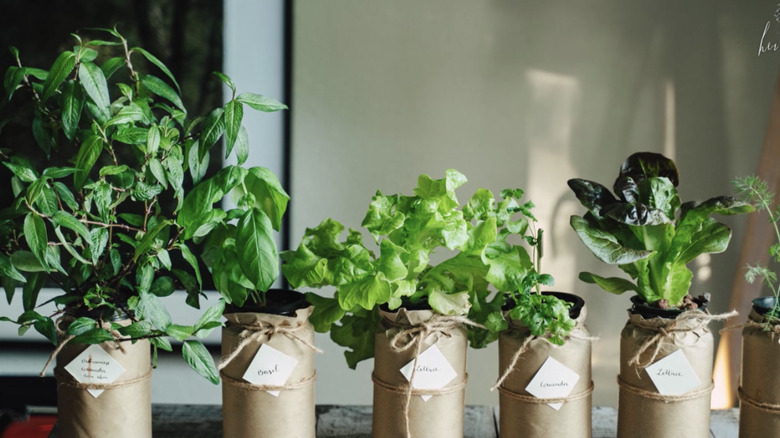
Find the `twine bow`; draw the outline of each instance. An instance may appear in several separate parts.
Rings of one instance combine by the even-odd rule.
[[[298,342],[318,353],[324,352],[315,346],[309,341],[298,336],[296,332],[304,328],[306,324],[302,323],[294,325],[285,325],[287,324],[276,325],[263,321],[258,321],[251,324],[236,324],[243,329],[238,335],[239,343],[228,356],[223,357],[218,367],[220,371],[236,358],[247,345],[256,340],[264,337],[269,340],[276,334],[280,334]]]
[[[401,330],[392,337],[389,343],[390,348],[393,352],[398,353],[406,351],[413,347],[415,348],[414,357],[409,383],[405,385],[405,400],[403,406],[406,438],[411,438],[411,433],[409,417],[409,412],[412,394],[412,383],[416,374],[417,362],[425,339],[432,335],[442,335],[446,337],[452,337],[450,331],[462,325],[466,325],[486,329],[483,325],[475,323],[464,316],[433,315],[430,319],[405,329]],[[400,327],[406,326],[395,323],[391,323]]]
[[[699,330],[705,327],[712,321],[718,321],[725,320],[737,315],[737,312],[733,310],[727,313],[714,315],[698,310],[690,310],[682,313],[669,323],[663,326],[657,326],[647,322],[649,320],[639,319],[631,323],[637,326],[657,333],[649,337],[643,342],[638,350],[628,361],[629,366],[635,366],[640,369],[644,369],[652,364],[658,356],[664,340],[671,338],[677,333],[690,332]],[[641,362],[640,357],[652,346],[654,346],[652,353],[646,361]],[[693,326],[685,324],[687,322],[693,322]]]

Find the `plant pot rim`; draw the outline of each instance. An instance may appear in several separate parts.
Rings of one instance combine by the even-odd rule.
[[[236,313],[262,313],[286,316],[295,316],[297,310],[306,308],[312,305],[306,299],[305,295],[301,292],[289,289],[272,288],[264,293],[267,299],[265,305],[247,301],[242,306],[238,306],[231,304],[226,304],[223,314]]]
[[[755,310],[759,315],[763,315],[767,313],[774,307],[775,301],[775,296],[764,296],[756,298],[751,301],[753,310]]]
[[[427,298],[424,297],[420,302],[416,303],[409,302],[404,298],[402,300],[402,304],[398,308],[390,310],[388,303],[384,303],[379,305],[379,309],[384,312],[391,313],[396,313],[402,308],[408,311],[418,311],[423,310],[434,311],[428,303]]]
[[[664,309],[648,305],[642,297],[638,295],[634,295],[630,299],[632,303],[632,307],[628,309],[631,314],[638,314],[647,319],[658,317],[669,319],[673,319],[685,312],[689,310],[685,309]],[[709,301],[704,300],[699,297],[694,297],[693,300],[698,306],[698,310],[706,310]]]
[[[585,302],[583,298],[575,294],[566,292],[556,291],[541,291],[542,295],[548,295],[553,296],[564,301],[573,304],[569,309],[569,317],[573,320],[579,318],[582,310],[585,306]],[[513,309],[516,304],[509,296],[506,301],[501,310],[507,311]]]

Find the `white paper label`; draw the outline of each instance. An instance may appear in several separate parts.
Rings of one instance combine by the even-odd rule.
[[[650,377],[659,393],[663,395],[682,395],[699,386],[701,382],[686,357],[682,350],[678,350],[647,367],[646,371]]]
[[[99,345],[93,344],[88,347],[65,367],[65,370],[69,372],[77,382],[87,384],[109,384],[114,382],[121,374],[125,372],[125,369]],[[96,399],[104,390],[102,389],[86,389]]]
[[[244,380],[256,385],[282,386],[286,383],[298,363],[298,360],[263,343],[243,376]],[[278,397],[281,392],[276,390],[268,390],[267,392],[272,395]]]
[[[539,369],[533,378],[525,388],[529,393],[538,398],[561,398],[566,397],[571,393],[579,379],[579,375],[552,357],[548,358]],[[560,410],[564,403],[548,403],[549,406],[556,410]]]
[[[416,369],[414,375],[414,381],[411,382],[412,369],[416,361],[412,360],[399,370],[409,382],[410,380],[413,389],[428,390],[434,390],[443,388],[450,382],[457,377],[457,373],[445,357],[438,347],[434,344],[419,355],[416,362]],[[420,395],[424,401],[428,401],[433,395]]]

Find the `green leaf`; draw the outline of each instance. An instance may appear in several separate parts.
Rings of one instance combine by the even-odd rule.
[[[170,352],[172,351],[172,347],[170,342],[167,338],[161,337],[154,337],[149,339],[150,342],[154,347],[162,349]]]
[[[12,171],[15,176],[25,183],[31,183],[37,180],[39,177],[31,162],[24,158],[15,156],[10,158],[10,161],[3,161],[3,164]]]
[[[7,277],[23,283],[26,282],[26,278],[24,276],[14,265],[12,261],[9,257],[4,254],[0,253],[0,277]]]
[[[53,186],[59,197],[71,210],[78,210],[79,208],[78,204],[75,199],[72,193],[64,183],[58,182],[54,182]]]
[[[121,335],[133,338],[139,338],[147,336],[152,332],[153,328],[152,324],[148,321],[138,321],[126,326],[122,327],[117,330]]]
[[[81,263],[88,265],[93,264],[84,258],[76,251],[68,240],[64,236],[60,227],[55,227],[54,231],[58,239],[69,254]]]
[[[59,210],[53,214],[51,220],[54,225],[64,227],[76,232],[80,236],[84,239],[85,245],[91,242],[90,232],[85,225],[69,213],[63,210]]]
[[[113,165],[109,165],[104,167],[100,169],[99,174],[102,177],[108,175],[115,175],[120,174],[128,170],[128,165],[121,165],[117,166]]]
[[[44,170],[42,174],[43,177],[57,179],[65,177],[71,175],[77,171],[77,169],[70,167],[49,167]]]
[[[87,332],[97,327],[97,323],[94,319],[86,317],[80,317],[73,321],[68,327],[66,333],[69,335],[77,336]]]
[[[206,154],[202,157],[199,156],[199,142],[195,142],[189,149],[187,158],[191,176],[194,184],[198,184],[205,177],[210,160],[210,155]]]
[[[255,206],[261,210],[269,217],[274,230],[280,230],[283,216],[286,210],[289,199],[289,196],[283,188],[277,178],[271,170],[263,167],[252,167],[249,171],[245,178],[244,185],[249,193],[253,194],[255,198]]]
[[[34,213],[28,213],[25,218],[23,227],[25,239],[31,251],[43,267],[48,267],[46,259],[46,252],[48,245],[48,238],[45,223],[41,217]]]
[[[256,209],[249,209],[239,220],[237,225],[236,238],[241,244],[237,245],[238,261],[244,274],[255,286],[259,290],[264,291],[271,287],[278,276],[278,256],[274,239],[272,233],[272,227],[269,218],[262,212]]]
[[[152,156],[156,155],[159,149],[161,140],[161,136],[160,131],[158,126],[154,125],[149,128],[147,136],[146,145],[147,154],[152,155]]]
[[[236,157],[238,166],[245,163],[248,157],[249,149],[249,142],[247,130],[241,125],[235,144]]]
[[[42,272],[36,272],[29,275],[27,279],[28,281],[23,285],[22,294],[23,310],[28,311],[33,310],[37,305],[37,301],[39,293],[45,282],[47,277]]]
[[[10,258],[11,263],[19,270],[27,272],[47,272],[47,268],[45,268],[34,254],[28,251],[18,250],[13,253]]]
[[[103,116],[101,120],[107,120],[110,116],[110,98],[106,79],[102,71],[98,66],[91,62],[82,62],[79,68],[79,79],[86,93],[92,100],[101,112]]]
[[[104,342],[109,342],[114,340],[114,338],[110,331],[102,328],[95,328],[87,332],[77,336],[72,339],[71,342],[81,344],[100,344]]]
[[[186,244],[182,243],[176,246],[181,252],[183,258],[190,266],[195,274],[196,280],[197,278],[198,285],[202,287],[202,279],[200,271],[198,262],[196,257],[187,246]]]
[[[77,191],[82,187],[91,170],[98,158],[102,150],[102,142],[101,138],[95,135],[89,135],[81,145],[75,160],[75,167],[79,170],[74,175],[74,185]]]
[[[109,238],[109,234],[107,228],[95,228],[90,231],[90,242],[91,256],[93,264],[97,265],[100,258],[104,252],[108,243]]]
[[[171,317],[161,300],[156,296],[150,293],[141,292],[136,312],[141,319],[150,321],[154,327],[164,331],[171,323]]]
[[[37,321],[33,324],[36,331],[48,339],[52,344],[57,345],[58,342],[57,337],[57,333],[54,322],[51,318],[46,318]]]
[[[198,159],[203,161],[203,157],[207,154],[210,149],[219,139],[225,131],[226,127],[226,121],[224,115],[224,110],[221,108],[216,108],[210,113],[204,121],[199,141],[198,154]]]
[[[75,134],[80,120],[82,111],[85,103],[85,100],[80,87],[78,87],[74,81],[67,81],[63,90],[62,120],[63,132],[69,140],[73,140]]]
[[[634,262],[648,257],[654,253],[654,251],[640,250],[624,247],[616,237],[609,233],[593,226],[584,218],[577,216],[572,216],[570,220],[570,224],[582,241],[593,253],[598,258],[604,262],[610,264],[616,264],[620,265]]]
[[[165,331],[167,335],[172,337],[180,341],[183,341],[192,336],[194,332],[194,326],[186,326],[175,324],[170,324]]]
[[[124,57],[114,57],[107,60],[101,65],[101,69],[104,75],[108,80],[112,75],[126,64],[126,61]]]
[[[175,286],[172,279],[167,276],[161,276],[154,280],[149,291],[153,294],[159,297],[165,297],[171,295],[175,290]]]
[[[239,101],[232,100],[225,105],[223,114],[225,127],[225,143],[226,149],[225,158],[227,159],[232,151],[236,142],[242,125],[243,113],[243,106]]]
[[[367,310],[371,310],[377,305],[387,302],[392,293],[390,283],[385,279],[383,274],[380,273],[376,275],[370,275],[351,283],[344,284],[338,287],[338,297],[340,305],[344,309],[350,309],[359,306]]]
[[[199,319],[195,325],[195,335],[199,337],[206,337],[213,329],[213,328],[221,326],[221,320],[225,307],[225,303],[224,299],[220,299],[216,304],[208,308]]]
[[[53,95],[60,85],[73,70],[76,63],[76,58],[74,53],[70,51],[63,51],[58,57],[53,64],[48,74],[42,90],[42,101],[44,102]]]
[[[379,322],[379,315],[377,310],[369,311],[359,309],[353,315],[347,314],[341,320],[341,325],[333,325],[331,329],[331,339],[338,344],[353,349],[350,351],[346,351],[345,356],[349,367],[355,369],[356,365],[361,361],[373,357],[374,353],[374,345],[376,328]]]
[[[231,89],[234,94],[236,90],[236,87],[232,80],[226,75],[220,72],[216,71],[212,73],[216,76]]]
[[[312,315],[308,319],[313,325],[316,332],[323,333],[328,332],[333,324],[341,319],[345,314],[345,310],[341,308],[337,299],[324,297],[311,293],[306,293],[306,300],[314,306]]]
[[[207,379],[214,384],[219,384],[219,376],[212,357],[200,341],[188,340],[184,342],[182,349],[183,356],[186,362],[199,374]]]
[[[584,282],[597,285],[606,291],[618,295],[630,290],[637,291],[637,285],[623,278],[613,277],[606,278],[587,272],[580,272],[579,279]]]
[[[445,315],[466,315],[470,307],[469,294],[467,291],[456,293],[444,293],[437,291],[432,291],[428,297],[428,303],[436,312]]]
[[[157,181],[165,188],[169,185],[167,179],[165,175],[165,171],[162,165],[158,159],[154,158],[149,160],[149,167],[151,172]]]
[[[174,222],[168,219],[164,219],[159,222],[152,230],[146,232],[141,240],[139,244],[135,249],[133,261],[137,261],[140,256],[146,254],[151,248],[154,243],[155,238],[165,227],[169,226]]]
[[[265,112],[272,112],[289,109],[288,107],[272,98],[252,93],[242,93],[236,97],[236,101],[246,104],[253,108],[253,109]]]
[[[180,97],[175,90],[162,80],[154,76],[148,75],[143,75],[141,79],[141,84],[154,94],[168,100],[181,110],[186,112],[186,109]]]
[[[136,52],[140,53],[150,62],[159,68],[171,81],[175,85],[176,89],[180,91],[180,87],[171,71],[165,65],[165,64],[152,54],[144,49],[140,47],[135,47],[130,50],[131,53]],[[180,106],[183,111],[185,109]]]

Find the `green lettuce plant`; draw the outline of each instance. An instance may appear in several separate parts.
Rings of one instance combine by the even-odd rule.
[[[738,197],[754,206],[759,211],[765,211],[774,231],[775,240],[768,250],[770,260],[776,263],[780,262],[780,230],[777,223],[780,218],[780,206],[775,204],[775,194],[769,190],[766,181],[757,176],[747,176],[733,180]],[[766,329],[780,320],[780,284],[777,280],[777,275],[768,266],[757,264],[747,266],[745,277],[749,283],[753,283],[757,280],[764,282],[770,290],[774,298],[772,307],[765,315],[767,322]]]
[[[538,283],[552,284],[552,277],[538,273],[528,252],[520,243],[538,245],[537,237],[529,232],[530,203],[519,204],[522,190],[503,190],[500,199],[495,199],[489,190],[479,189],[463,207],[459,204],[455,191],[466,182],[465,176],[454,170],[448,170],[444,178],[436,180],[422,174],[412,195],[386,195],[378,191],[372,199],[362,225],[372,236],[379,253],[369,249],[359,231],[350,229],[342,239],[346,227],[334,220],[327,219],[314,228],[307,229],[297,250],[282,252],[283,273],[292,286],[317,288],[332,286],[336,288],[333,298],[308,293],[307,298],[315,307],[311,320],[318,332],[330,332],[334,342],[349,349],[345,354],[349,367],[353,368],[362,360],[373,357],[375,329],[379,320],[379,307],[385,305],[391,311],[404,305],[427,304],[437,314],[467,316],[488,329],[469,327],[469,339],[472,346],[481,347],[496,339],[498,332],[508,326],[500,309],[510,295],[521,305],[531,301],[526,297]],[[541,325],[544,318],[555,310],[546,309],[535,313],[534,325]],[[439,263],[432,263],[433,254],[438,251]]]
[[[198,308],[203,285],[199,265],[191,247],[196,239],[204,237],[221,214],[206,203],[239,184],[246,188],[260,185],[248,175],[266,174],[261,170],[228,167],[204,182],[210,150],[224,134],[228,155],[234,152],[240,165],[248,155],[248,139],[241,125],[244,105],[266,112],[285,108],[276,101],[254,94],[235,94],[235,87],[226,76],[216,73],[234,92],[228,103],[204,117],[191,118],[183,104],[176,78],[158,58],[140,47],[130,47],[127,40],[114,29],[96,29],[108,39],[88,39],[74,34],[75,46],[60,53],[49,70],[23,66],[19,52],[12,48],[17,64],[8,69],[3,80],[6,93],[0,134],[21,132],[32,148],[1,149],[0,162],[12,172],[13,203],[0,210],[0,274],[9,304],[20,290],[24,313],[15,319],[1,318],[19,325],[20,334],[32,327],[56,345],[59,341],[54,319],[66,312],[78,316],[65,333],[75,343],[92,344],[113,340],[112,329],[133,341],[147,338],[154,347],[155,361],[158,348],[171,351],[170,337],[182,341],[184,360],[212,383],[220,381],[210,354],[199,340],[221,324],[224,299],[207,309],[193,326],[174,323],[160,298],[185,289],[187,304]],[[39,291],[48,283],[64,291],[53,300],[58,310],[52,315],[39,314]],[[240,221],[259,222],[247,199],[232,215]],[[114,314],[127,314],[133,322],[127,327],[109,321]],[[193,206],[190,198],[205,205]]]
[[[583,216],[571,216],[570,224],[582,241],[598,259],[609,264],[616,265],[632,279],[604,277],[588,272],[579,273],[579,278],[588,283],[596,284],[608,292],[620,294],[628,290],[634,291],[650,305],[676,308],[681,306],[689,290],[693,275],[686,265],[701,254],[724,252],[731,238],[731,228],[713,219],[712,214],[730,215],[750,212],[755,209],[748,203],[726,196],[715,197],[701,203],[691,202],[682,203],[676,188],[679,182],[678,171],[673,161],[659,154],[644,152],[631,155],[622,165],[613,187],[615,195],[599,183],[582,179],[571,179],[567,183],[588,212]]]

